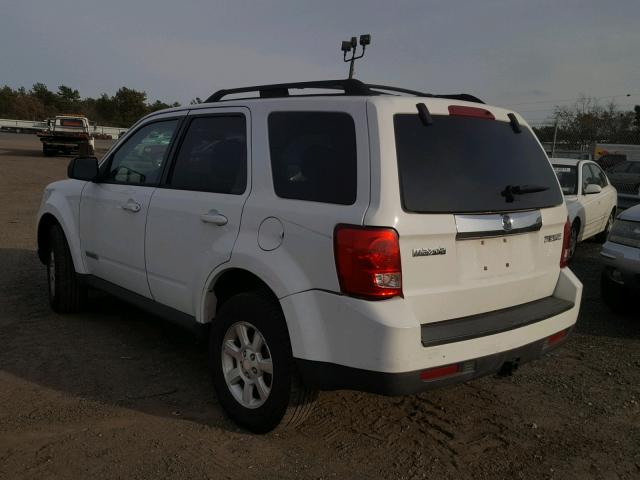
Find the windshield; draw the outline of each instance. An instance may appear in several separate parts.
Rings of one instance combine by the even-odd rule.
[[[556,178],[544,152],[536,141],[529,129],[523,128],[521,133],[515,133],[509,123],[498,121],[456,116],[433,116],[433,123],[426,127],[416,114],[395,114],[394,119],[396,149],[399,172],[402,205],[405,211],[423,213],[474,213],[544,208],[559,205],[563,200]]]
[[[578,189],[578,172],[576,166],[560,165],[554,165],[553,167],[556,174],[558,178],[562,190],[565,195],[577,195]]]

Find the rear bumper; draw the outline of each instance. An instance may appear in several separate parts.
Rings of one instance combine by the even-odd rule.
[[[477,330],[473,336],[457,336],[455,329],[444,328],[437,332],[444,341],[437,344],[424,343],[423,327],[413,314],[408,302],[401,298],[375,302],[314,290],[288,296],[280,300],[287,323],[294,357],[298,359],[303,378],[324,388],[347,388],[383,392],[391,394],[423,390],[442,383],[426,384],[419,382],[412,387],[407,387],[404,381],[413,382],[417,372],[436,367],[471,361],[475,361],[473,370],[446,380],[443,384],[466,380],[497,371],[507,360],[519,358],[521,363],[539,357],[543,352],[541,347],[547,337],[571,328],[577,320],[582,292],[582,284],[569,269],[564,268],[560,273],[552,298],[547,315],[534,308],[514,322],[514,315],[501,316],[508,328],[496,328],[495,320],[482,324],[484,329]],[[455,320],[469,321],[469,317]],[[375,391],[375,385],[384,385]]]
[[[466,360],[461,367],[461,371],[452,375],[440,379],[424,380],[421,377],[422,370],[397,373],[389,373],[366,370],[328,363],[297,359],[298,370],[306,385],[323,390],[332,390],[349,389],[391,396],[414,394],[433,389],[469,381],[484,376],[506,371],[510,372],[516,369],[521,365],[537,359],[565,342],[571,330],[571,327],[565,331],[562,339],[551,344],[545,338],[517,348],[478,358]]]

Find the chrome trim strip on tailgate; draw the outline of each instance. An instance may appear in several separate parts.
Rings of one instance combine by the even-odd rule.
[[[560,314],[574,307],[573,302],[551,296],[542,299],[515,306],[480,314],[421,325],[421,338],[423,346],[428,347],[467,340],[500,333],[519,328],[538,322]]]
[[[542,226],[542,217],[539,210],[519,212],[512,212],[501,214],[458,214],[454,215],[457,229],[456,239],[461,240],[493,237],[518,234],[540,230]]]

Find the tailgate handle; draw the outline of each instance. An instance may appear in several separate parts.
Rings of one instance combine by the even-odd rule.
[[[506,213],[467,215],[460,214],[455,216],[456,227],[457,231],[456,238],[458,240],[485,238],[526,233],[540,230],[542,226],[542,217],[539,210],[523,212],[510,212]]]

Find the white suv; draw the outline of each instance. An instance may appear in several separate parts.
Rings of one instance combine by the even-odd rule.
[[[38,222],[38,256],[47,266],[51,306],[58,312],[78,312],[86,297],[86,285],[101,288],[166,318],[190,326],[209,326],[211,372],[219,401],[234,421],[257,433],[303,420],[319,389],[354,389],[391,395],[410,394],[496,372],[506,372],[562,343],[576,321],[583,285],[566,266],[569,226],[561,189],[542,147],[519,114],[486,105],[470,95],[435,95],[365,84],[354,79],[254,87],[216,92],[203,104],[156,112],[140,120],[102,159],[76,157],[69,166],[69,178],[46,187]],[[328,89],[333,94],[289,95],[292,89]],[[222,99],[256,91],[260,98]]]

